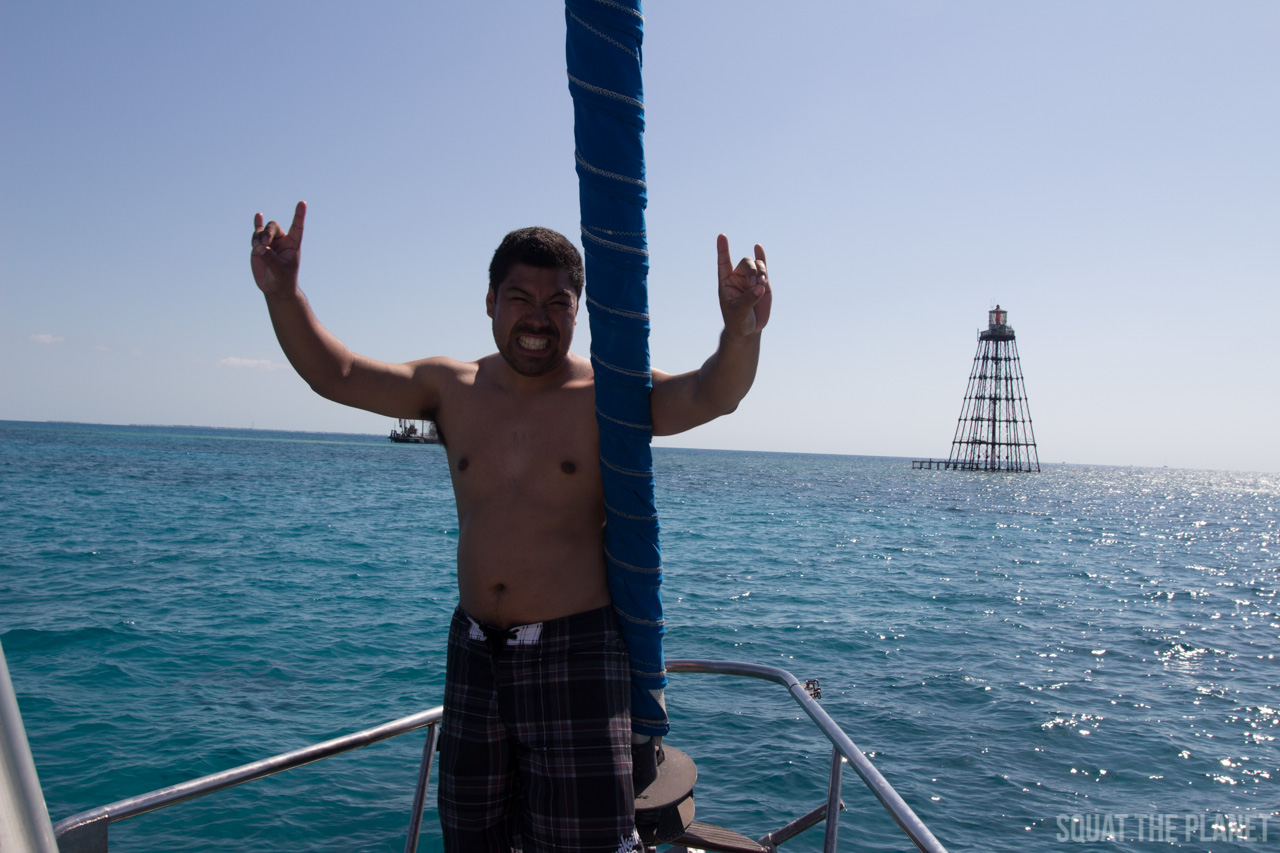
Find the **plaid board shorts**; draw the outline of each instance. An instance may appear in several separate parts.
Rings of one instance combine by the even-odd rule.
[[[522,849],[524,853],[551,851],[612,853],[642,849],[634,828],[634,799],[631,766],[629,703],[629,662],[612,607],[505,630],[481,625],[459,608],[454,613],[449,633],[438,803],[446,850],[461,853]]]

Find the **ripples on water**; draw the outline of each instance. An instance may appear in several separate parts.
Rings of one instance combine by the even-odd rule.
[[[823,704],[952,851],[1053,849],[1073,844],[1064,829],[1119,814],[1269,818],[1271,838],[1280,837],[1277,666],[1277,477],[1266,475],[1053,465],[1037,476],[915,471],[902,459],[657,450],[669,656],[769,662],[823,683]],[[394,446],[374,438],[191,429],[68,427],[9,423],[0,428],[0,629],[51,811],[57,817],[414,712],[439,702],[457,530],[447,473],[438,448]],[[112,827],[112,850],[396,850],[402,846],[421,738],[412,736]],[[668,690],[677,744],[698,759],[698,816],[758,836],[824,800],[828,749],[781,690],[762,682],[681,674]],[[909,846],[852,773],[847,772],[842,838],[874,852]],[[1130,823],[1109,850],[1151,850]],[[1209,849],[1179,825],[1169,847]],[[438,833],[429,814],[422,849],[438,849]],[[820,850],[813,832],[783,849]],[[1242,841],[1211,849],[1259,849]]]

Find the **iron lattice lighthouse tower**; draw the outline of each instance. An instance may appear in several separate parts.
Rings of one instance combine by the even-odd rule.
[[[998,305],[989,314],[989,327],[978,334],[978,346],[946,468],[965,470],[1038,472],[1040,467],[1014,331],[1007,323],[1007,312]]]

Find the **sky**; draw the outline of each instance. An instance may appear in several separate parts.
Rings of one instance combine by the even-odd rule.
[[[1280,4],[1270,0],[873,0],[791,3],[738,0],[649,0],[644,43],[652,364],[670,373],[694,369],[714,350],[721,323],[716,297],[715,235],[726,232],[735,257],[765,245],[775,297],[756,385],[736,413],[657,445],[945,459],[987,311],[999,302],[1015,331],[1041,461],[1280,472],[1280,106]],[[300,280],[321,320],[355,351],[393,362],[443,354],[470,361],[495,349],[484,304],[489,256],[507,230],[540,223],[580,239],[562,5],[551,2],[56,2],[0,5],[0,419],[386,433],[392,421],[317,398],[285,363],[248,265],[253,213],[287,223],[299,198],[310,204]],[[573,350],[590,351],[585,314]]]

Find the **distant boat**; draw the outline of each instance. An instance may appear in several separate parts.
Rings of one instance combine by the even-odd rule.
[[[434,422],[425,420],[418,421],[403,419],[398,419],[397,427],[392,430],[389,437],[392,442],[399,443],[434,444],[440,444],[441,440]]]

